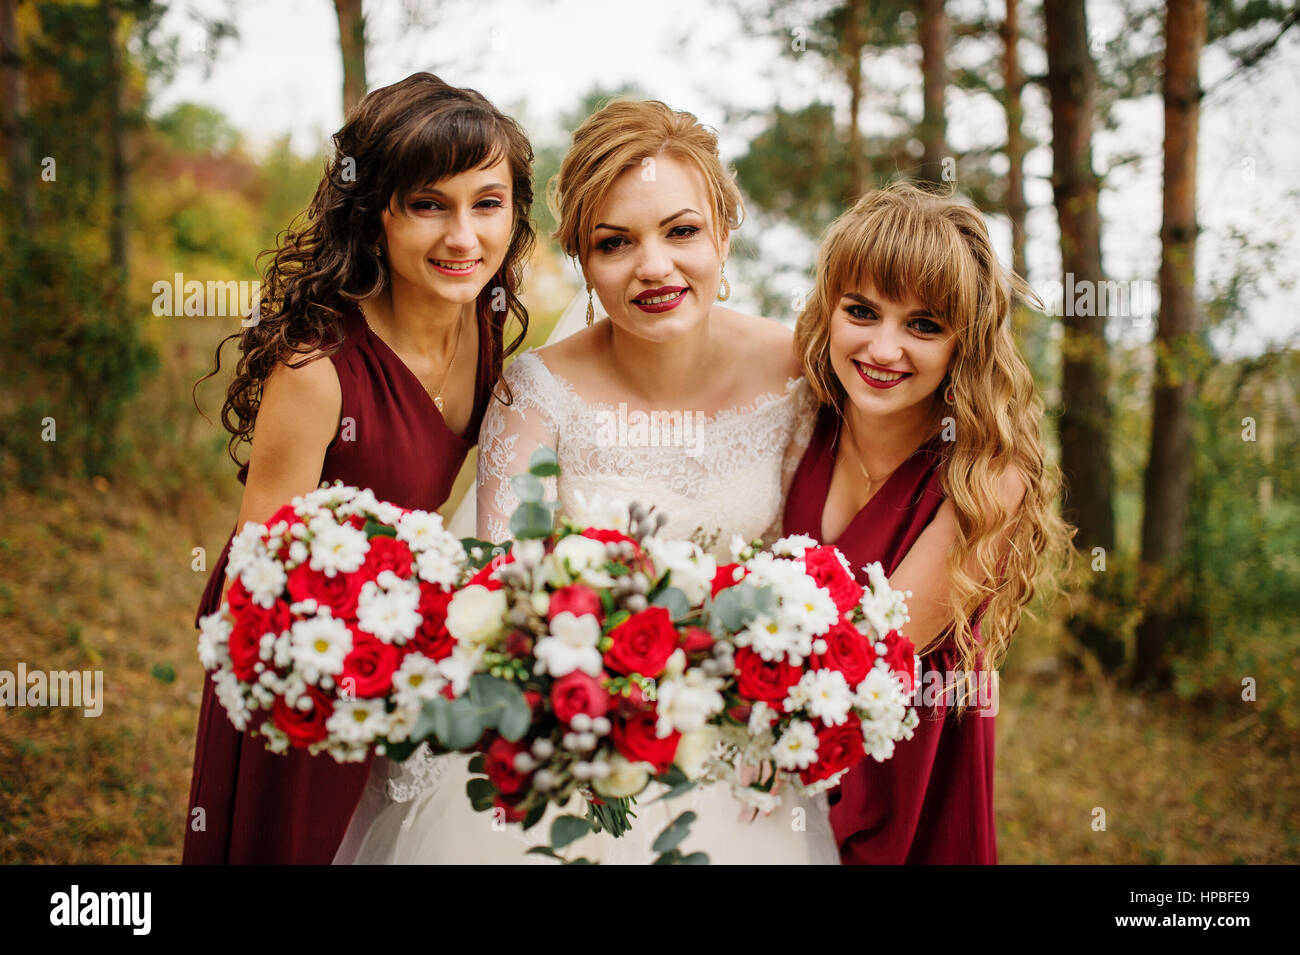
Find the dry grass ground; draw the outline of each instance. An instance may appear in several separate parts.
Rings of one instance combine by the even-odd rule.
[[[70,708],[0,709],[0,862],[167,863],[179,860],[202,674],[194,650],[193,613],[206,575],[192,570],[192,547],[203,546],[214,561],[237,502],[231,496],[195,495],[164,516],[101,482],[99,487],[53,487],[40,496],[12,492],[4,499],[5,525],[0,532],[0,669],[102,669],[106,696],[103,715],[93,720]],[[1295,737],[1271,726],[1246,703],[1199,708],[1164,697],[1143,698],[1042,664],[1049,641],[1026,634],[1003,681],[998,737],[997,805],[1003,863],[1272,863],[1300,861],[1300,785]],[[1093,830],[1097,807],[1105,810],[1105,831]]]

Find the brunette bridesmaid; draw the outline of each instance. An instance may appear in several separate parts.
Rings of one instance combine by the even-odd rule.
[[[502,371],[504,326],[512,314],[526,330],[528,314],[517,296],[520,271],[535,239],[530,223],[532,150],[522,129],[475,91],[455,88],[423,72],[365,96],[334,138],[335,150],[305,220],[292,225],[276,251],[262,289],[260,319],[238,335],[242,352],[222,412],[244,492],[236,526],[266,519],[288,500],[334,479],[372,489],[381,500],[431,511],[445,503]],[[217,700],[209,678],[202,699],[183,859],[185,863],[330,863],[368,779],[369,763],[343,764],[296,749],[283,757],[266,752],[262,739],[235,731]],[[218,609],[225,581],[225,550],[201,600],[200,617]],[[242,443],[252,443],[246,464],[236,454]]]
[[[783,530],[837,545],[865,584],[864,564],[880,561],[893,588],[910,590],[908,634],[924,660],[916,732],[884,763],[865,760],[831,794],[831,820],[844,864],[997,862],[993,799],[996,674],[1041,571],[1056,565],[1073,531],[1053,512],[1058,476],[1046,460],[1039,430],[1044,408],[1009,331],[1012,294],[1029,292],[1022,279],[1001,269],[981,215],[961,201],[898,184],[867,194],[829,228],[819,255],[815,290],[796,327],[796,342],[809,381],[822,403],[812,440],[789,490]]]

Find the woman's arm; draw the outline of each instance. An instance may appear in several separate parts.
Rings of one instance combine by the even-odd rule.
[[[532,453],[539,447],[558,448],[558,426],[553,412],[558,398],[546,386],[550,382],[536,366],[538,359],[525,364],[513,363],[504,375],[514,400],[509,407],[493,396],[480,428],[477,464],[477,537],[496,544],[512,538],[508,522],[520,502],[509,481],[513,475],[527,473]],[[555,500],[556,478],[545,478],[543,482],[547,499]]]
[[[948,629],[953,619],[946,559],[957,541],[958,528],[954,506],[946,500],[888,580],[892,589],[913,591],[907,603],[910,618],[907,628],[907,635],[919,653],[923,653]],[[998,563],[1007,551],[1014,519],[1025,494],[1026,486],[1018,470],[1008,467],[999,478],[998,496],[1011,518],[1001,531],[998,540]],[[979,571],[972,553],[965,564],[966,571],[973,576]]]
[[[326,449],[336,433],[341,412],[341,390],[336,370],[329,359],[318,359],[295,369],[280,363],[264,383],[250,451],[249,466],[235,531],[239,531],[248,522],[265,522],[280,506],[318,487]],[[228,580],[223,585],[222,600],[225,596]]]

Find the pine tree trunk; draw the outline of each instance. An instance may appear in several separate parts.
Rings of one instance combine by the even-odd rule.
[[[1059,220],[1064,288],[1062,408],[1060,428],[1061,466],[1065,483],[1062,516],[1079,528],[1074,543],[1095,565],[1099,547],[1102,559],[1114,558],[1113,474],[1110,450],[1110,413],[1107,401],[1108,363],[1104,318],[1095,298],[1102,278],[1098,200],[1099,181],[1092,167],[1091,136],[1095,118],[1096,89],[1095,66],[1090,56],[1084,0],[1044,0],[1048,88],[1052,115],[1054,200]],[[1075,638],[1096,653],[1103,667],[1114,670],[1123,663],[1123,647],[1110,626],[1082,620],[1070,621]],[[1111,583],[1103,570],[1093,576],[1094,606],[1105,606]],[[1070,291],[1092,287],[1092,302],[1076,300]]]
[[[110,113],[108,119],[110,179],[110,216],[109,227],[110,268],[116,292],[120,293],[127,283],[129,274],[129,215],[131,203],[131,185],[127,151],[125,92],[121,50],[118,37],[119,18],[115,0],[102,0],[101,7],[103,13],[108,67],[106,80]]]
[[[334,0],[339,24],[342,59],[344,71],[343,92],[343,108],[345,118],[367,90],[365,55],[365,23],[362,7],[362,0]]]
[[[1160,308],[1156,337],[1156,379],[1154,383],[1151,446],[1145,479],[1141,561],[1145,588],[1152,598],[1137,634],[1134,680],[1166,683],[1169,677],[1169,651],[1185,607],[1187,586],[1180,573],[1192,468],[1191,405],[1193,381],[1188,359],[1196,342],[1200,325],[1195,294],[1196,212],[1196,172],[1200,92],[1199,59],[1206,33],[1206,0],[1169,0],[1166,12],[1166,47],[1163,89],[1165,118],[1162,252],[1159,278]]]
[[[1018,0],[1006,0],[1006,15],[1001,31],[1004,48],[1003,72],[1007,134],[1006,153],[1009,167],[1006,179],[1005,205],[1012,229],[1013,268],[1018,275],[1027,276],[1025,225],[1028,209],[1024,191],[1024,161],[1027,150],[1022,129],[1023,121],[1022,93],[1025,82],[1018,55],[1018,41],[1020,34]]]
[[[923,115],[920,131],[923,148],[921,173],[919,178],[937,183],[944,182],[943,161],[948,154],[946,144],[945,97],[948,84],[946,57],[950,31],[944,0],[919,0],[918,28],[922,57],[923,91]]]
[[[860,19],[863,14],[863,0],[847,0],[844,10],[845,26],[841,37],[840,52],[845,69],[845,78],[849,88],[850,110],[847,148],[852,168],[853,192],[846,200],[850,202],[870,189],[870,167],[863,146],[859,122],[863,97],[862,58],[864,45]]]

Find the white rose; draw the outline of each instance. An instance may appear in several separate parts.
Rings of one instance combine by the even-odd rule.
[[[499,590],[490,590],[480,585],[471,585],[459,591],[452,599],[448,607],[446,625],[448,630],[457,640],[475,644],[486,644],[504,634],[507,605],[505,594]]]
[[[601,796],[607,798],[622,798],[636,795],[642,791],[649,782],[650,776],[648,764],[641,762],[631,762],[617,752],[609,761],[609,772],[604,777],[593,782],[593,789]]]
[[[602,542],[576,534],[572,534],[559,541],[553,552],[556,560],[567,564],[571,572],[576,575],[584,571],[601,567],[606,562],[606,547]]]
[[[692,732],[683,734],[679,741],[674,762],[690,780],[697,779],[703,772],[707,762],[715,747],[718,737],[716,728],[707,726]]]

